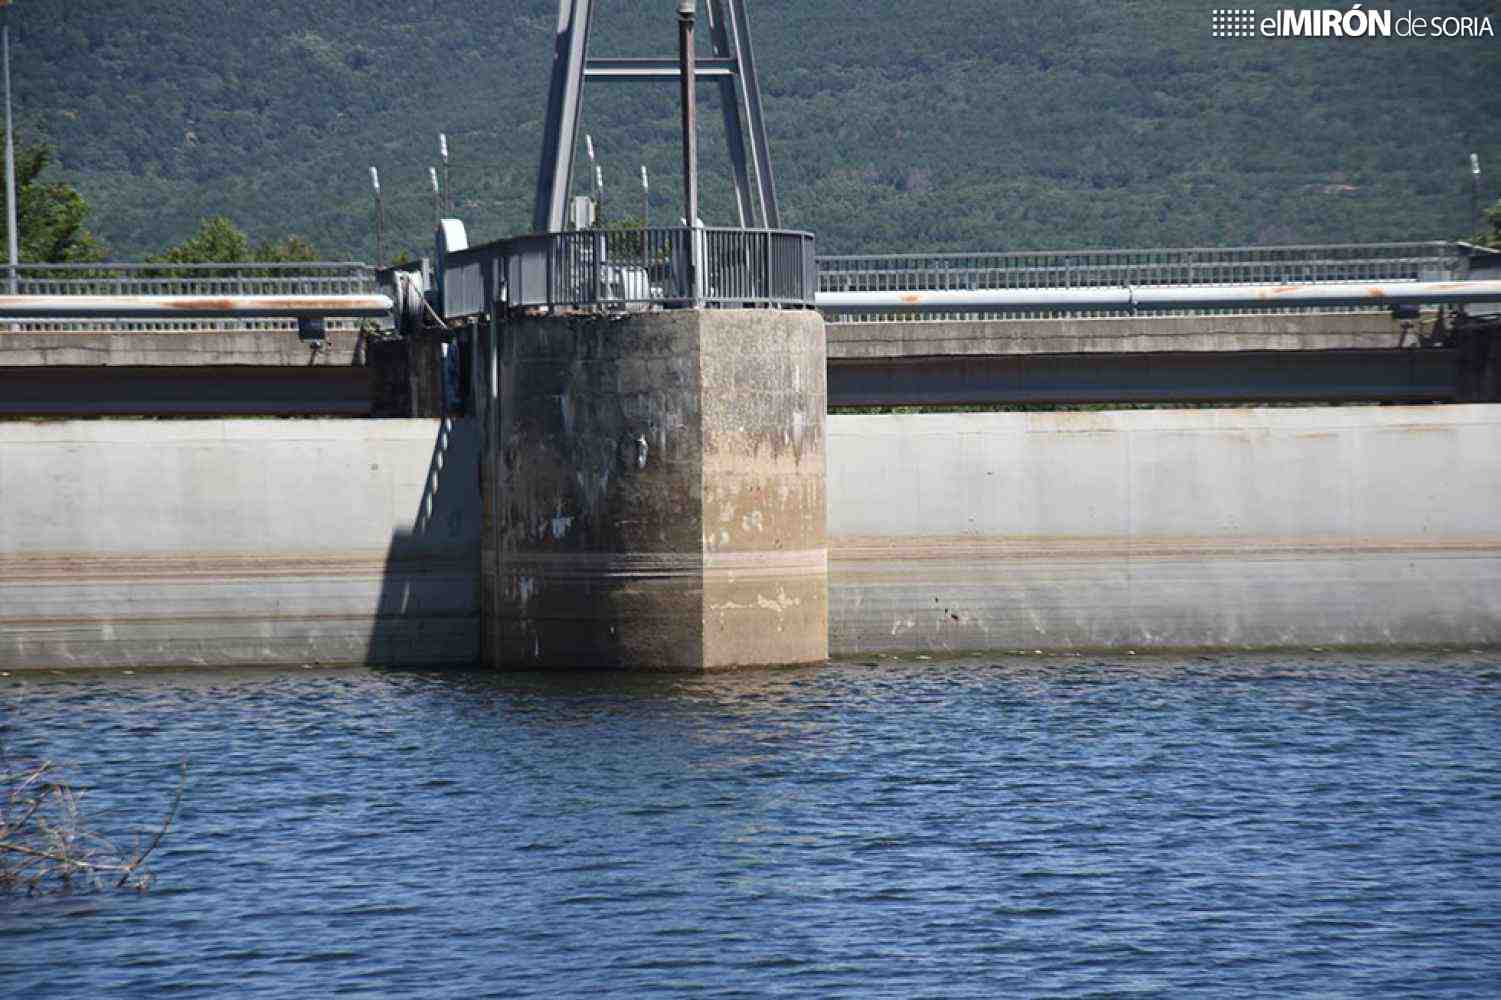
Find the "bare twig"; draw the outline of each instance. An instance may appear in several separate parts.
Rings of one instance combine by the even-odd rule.
[[[180,777],[178,787],[172,803],[161,826],[144,852],[138,853],[134,860],[127,865],[124,873],[116,884],[116,888],[123,887],[130,874],[143,864],[159,845],[164,836],[170,828],[179,808],[186,787],[188,763],[186,755],[180,763]]]
[[[134,850],[127,856],[107,838],[87,826],[79,794],[59,776],[60,770],[51,760],[23,764],[7,759],[0,746],[0,890],[35,892],[50,885],[56,891],[71,891],[75,878],[85,878],[95,889],[104,889],[101,876],[111,879],[115,888],[147,889],[152,879],[146,863],[173,825],[185,792],[188,761],[181,761],[179,785],[163,820],[142,849],[142,835],[136,834]]]

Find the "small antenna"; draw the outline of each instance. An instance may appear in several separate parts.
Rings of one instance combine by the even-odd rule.
[[[446,133],[439,133],[439,140],[440,153],[443,163],[442,194],[441,202],[448,214],[453,214],[453,205],[448,142]]]
[[[384,268],[384,211],[379,176],[377,169],[373,164],[369,169],[376,205],[376,256],[377,268]]]

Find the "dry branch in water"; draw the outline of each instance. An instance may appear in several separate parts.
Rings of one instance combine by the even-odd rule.
[[[81,889],[99,891],[109,887],[146,892],[154,878],[146,864],[175,820],[186,785],[187,759],[181,763],[179,785],[162,822],[143,847],[141,837],[129,853],[121,850],[103,836],[89,828],[80,806],[80,796],[65,779],[62,769],[51,761],[13,762],[0,753],[0,892],[67,892]]]

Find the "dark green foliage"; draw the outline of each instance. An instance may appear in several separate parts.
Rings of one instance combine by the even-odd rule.
[[[72,263],[105,260],[106,250],[83,225],[91,209],[83,197],[70,184],[42,179],[52,159],[52,150],[44,145],[17,147],[16,159],[17,213],[19,238],[18,253],[22,263]],[[0,247],[8,246],[8,219],[0,212]]]
[[[1501,199],[1484,212],[1486,229],[1476,237],[1476,242],[1480,245],[1501,250]]]
[[[154,263],[217,263],[254,262],[270,263],[320,260],[319,255],[312,245],[300,237],[293,236],[276,243],[265,243],[252,247],[249,237],[230,220],[222,216],[214,216],[203,221],[194,236],[160,254],[149,256],[147,260]]]
[[[960,0],[928,5],[890,0],[752,0],[750,8],[786,225],[817,231],[822,253],[1185,245],[1444,238],[1471,231],[1469,152],[1501,170],[1501,47],[1496,39],[1218,39],[1210,36],[1210,2],[1179,0],[1042,0],[1029,4]],[[22,2],[12,9],[18,115],[65,153],[65,173],[95,207],[94,225],[124,257],[152,253],[190,236],[207,216],[236,218],[253,242],[303,232],[327,255],[374,258],[374,212],[367,167],[379,165],[386,194],[387,247],[431,252],[431,198],[426,169],[438,162],[436,133],[451,137],[455,207],[477,242],[528,228],[557,10],[555,0],[412,0],[385,5],[343,0],[69,0],[63,3]],[[640,212],[639,165],[650,168],[654,222],[681,215],[676,93],[674,86],[590,86],[583,115],[599,150],[610,202]],[[595,55],[667,55],[676,45],[673,3],[601,1]],[[734,223],[716,88],[701,87],[705,222]],[[1500,17],[1491,0],[1440,0],[1423,13]],[[1499,193],[1487,173],[1487,201]]]

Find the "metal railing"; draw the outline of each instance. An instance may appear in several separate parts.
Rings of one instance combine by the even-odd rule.
[[[40,296],[215,296],[237,297],[254,295],[305,296],[363,295],[378,292],[375,269],[359,262],[302,262],[284,263],[240,262],[232,263],[123,263],[21,264],[16,269],[17,294]],[[174,333],[246,331],[267,332],[296,331],[297,321],[282,319],[205,319],[159,320],[120,319],[116,320],[10,320],[5,325],[11,332],[151,332]],[[329,330],[355,329],[359,320],[331,318],[326,321]],[[10,267],[0,267],[8,279]]]
[[[22,264],[16,269],[17,293],[23,295],[346,295],[369,294],[376,291],[375,270],[367,265],[354,262],[248,263],[180,264],[133,263],[83,264]]]
[[[1444,241],[1388,243],[1198,248],[823,257],[819,261],[820,292],[973,291],[1004,289],[1081,289],[1131,286],[1290,285],[1317,283],[1434,281],[1461,280],[1467,275],[1469,247]],[[1102,309],[1041,310],[1020,308],[977,312],[959,309],[941,311],[949,319],[986,320],[1128,317],[1171,315],[1254,315],[1273,313],[1330,311],[1314,307],[1235,308],[1207,307],[1173,311]],[[824,309],[829,321],[902,322],[936,318],[934,309],[911,313],[859,314]],[[1346,307],[1339,311],[1372,311],[1382,307]]]
[[[697,304],[715,307],[815,307],[818,293],[1225,285],[1458,280],[1467,275],[1470,247],[1443,241],[1369,244],[825,257],[814,258],[814,236],[804,232],[721,228],[661,227],[624,230],[591,230],[518,237],[449,254],[444,279],[444,310],[449,317],[487,313],[498,300],[511,308],[636,309]],[[348,295],[377,292],[376,270],[358,262],[203,264],[26,264],[17,268],[18,293],[25,295]],[[296,329],[294,320],[8,321],[9,330],[193,332]],[[980,313],[955,310],[949,315],[972,319],[1047,318],[1062,312],[1015,309]],[[1274,310],[1207,308],[1190,311],[1205,314],[1248,314]],[[1148,315],[1140,311],[1075,310],[1066,315]],[[353,328],[358,321],[330,319],[330,329]],[[932,317],[916,314],[879,316],[886,321]],[[836,310],[826,310],[831,320],[844,319]]]
[[[801,232],[715,228],[662,227],[618,230],[586,230],[519,237],[450,254],[444,269],[444,309],[449,318],[488,311],[491,303],[501,299],[509,307],[582,310],[639,309],[676,306],[814,308],[817,285],[813,235]]]
[[[820,292],[966,290],[1017,288],[1072,288],[1131,285],[1284,284],[1362,281],[1449,280],[1462,277],[1467,257],[1460,245],[1441,241],[1399,243],[1207,248],[822,257],[818,260]]]

